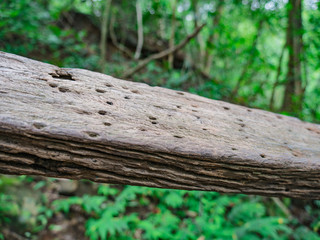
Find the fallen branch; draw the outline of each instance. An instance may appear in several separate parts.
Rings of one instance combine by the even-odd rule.
[[[102,74],[80,69],[64,69],[11,54],[0,52],[0,173],[22,175],[22,174],[73,179],[87,179],[99,182],[166,188],[213,191],[315,199],[320,199],[320,126],[290,117],[213,100],[188,93],[121,80]]]
[[[198,34],[205,25],[204,23],[203,25],[202,25],[195,29],[193,33],[189,35],[181,42],[177,45],[172,48],[167,49],[159,53],[154,54],[145,59],[140,61],[137,66],[131,69],[130,69],[121,76],[122,78],[126,79],[130,77],[137,72],[143,68],[150,62],[153,60],[155,60],[163,58],[169,55],[174,53],[185,46],[188,42]]]

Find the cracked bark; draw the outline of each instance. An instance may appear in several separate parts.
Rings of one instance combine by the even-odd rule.
[[[208,99],[187,93],[125,81],[102,74],[80,69],[64,69],[0,51],[0,172],[4,174],[23,174],[74,179],[89,179],[93,181],[164,188],[213,191],[315,199],[320,197],[320,125],[304,122],[294,118]]]

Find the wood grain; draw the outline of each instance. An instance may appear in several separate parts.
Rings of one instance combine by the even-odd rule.
[[[294,118],[205,98],[188,93],[116,79],[110,76],[81,69],[64,69],[11,54],[0,52],[0,172],[4,174],[23,174],[74,179],[88,179],[99,182],[135,185],[164,188],[213,191],[315,199],[320,199],[320,125],[304,122]]]

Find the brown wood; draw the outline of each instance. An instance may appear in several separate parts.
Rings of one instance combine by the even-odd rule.
[[[302,56],[303,36],[302,13],[302,0],[289,0],[288,5],[288,24],[286,38],[286,46],[289,50],[288,69],[287,73],[285,86],[284,97],[282,105],[282,110],[284,111],[293,113],[302,110],[303,97],[304,91],[303,93],[301,70],[301,62],[303,55]]]
[[[89,179],[93,181],[154,187],[266,195],[316,199],[320,197],[320,126],[302,121],[294,118],[205,98],[188,93],[121,80],[102,74],[80,69],[64,69],[11,54],[0,52],[0,172],[4,174],[23,174],[74,179]]]

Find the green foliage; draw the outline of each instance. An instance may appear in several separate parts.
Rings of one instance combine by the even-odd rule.
[[[83,202],[83,200],[81,198],[77,197],[71,197],[67,199],[59,199],[54,201],[53,204],[52,204],[56,212],[57,211],[63,211],[64,213],[68,213],[70,209],[70,207],[74,204],[82,204]]]
[[[97,186],[97,192],[93,191],[95,185],[91,184],[91,191],[69,197],[62,196],[51,190],[54,179],[38,180],[27,176],[20,177],[0,176],[0,228],[10,228],[27,237],[35,237],[41,231],[60,231],[63,227],[51,223],[57,216],[71,219],[74,212],[73,206],[81,208],[86,219],[85,228],[86,235],[92,240],[115,239],[304,239],[320,239],[320,201],[306,202],[296,210],[295,206],[290,199],[283,199],[283,203],[294,216],[291,220],[274,203],[271,199],[238,195],[224,195],[214,192],[180,191],[127,186],[123,187],[102,184]],[[283,57],[278,85],[275,84],[281,51],[286,38],[287,10],[283,1],[211,1],[207,0],[191,1],[179,1],[176,14],[175,45],[183,40],[187,34],[193,31],[196,24],[208,23],[198,36],[190,41],[186,47],[175,55],[176,67],[170,70],[167,57],[157,61],[152,61],[142,70],[133,76],[133,80],[145,82],[149,84],[187,91],[213,99],[221,99],[252,107],[269,110],[271,92],[275,86],[274,109],[280,113],[288,67],[288,50]],[[100,29],[101,8],[103,1],[61,0],[0,0],[0,50],[14,53],[65,67],[85,68],[95,71],[99,70],[99,35],[95,40],[94,33]],[[303,119],[310,121],[320,121],[320,73],[319,69],[320,47],[320,3],[313,1],[304,1],[303,19],[304,35],[304,51],[302,59],[302,78],[305,89],[302,110],[293,114]],[[143,58],[166,48],[171,35],[173,1],[152,1],[142,0],[144,31],[145,38]],[[118,42],[135,51],[132,41],[136,34],[136,14],[134,1],[113,1],[111,12],[115,15],[114,28]],[[103,72],[115,76],[121,76],[127,69],[137,65],[137,60],[131,59],[113,46],[108,38],[107,54],[109,59]],[[79,21],[72,24],[74,13],[86,14],[92,25],[87,26],[88,22]],[[237,94],[233,96],[233,91],[242,74],[244,76]],[[207,52],[212,58],[208,69],[204,60]],[[218,3],[222,4],[220,17],[217,10]],[[218,15],[218,25],[214,25]],[[0,233],[0,239],[4,239],[4,235]],[[307,220],[301,221],[304,215]]]
[[[174,208],[181,207],[183,203],[183,196],[184,192],[179,192],[173,191],[171,192],[165,197],[164,202],[170,207]]]
[[[30,192],[26,192],[24,185],[33,184],[33,178],[25,176],[17,177],[9,176],[0,176],[0,232],[2,227],[7,226],[15,226],[18,232],[28,229],[29,232],[35,234],[43,230],[48,223],[48,219],[52,217],[53,213],[52,209],[47,208],[47,203],[46,198],[43,194],[38,194],[30,195]],[[36,188],[44,183],[47,184],[47,181],[40,181],[31,187],[29,191]],[[0,238],[4,239],[4,236],[0,234]]]
[[[195,191],[167,190],[127,186],[121,191],[109,185],[99,185],[98,192],[99,196],[93,196],[73,197],[52,202],[57,211],[68,212],[72,204],[80,205],[88,213],[93,214],[86,223],[86,233],[92,240],[105,239],[134,239],[134,233],[140,231],[141,239],[195,239],[200,236],[211,239],[286,239],[293,234],[297,240],[303,231],[311,237],[319,237],[316,233],[306,228],[298,228],[296,231],[289,226],[290,221],[284,217],[269,216],[264,205],[259,202],[260,198],[254,198],[249,201],[247,197],[242,195],[232,196],[226,196],[215,193],[199,192]],[[149,207],[151,199],[157,199],[159,204]],[[138,209],[134,214],[131,209]],[[140,211],[141,207],[148,210]]]
[[[121,237],[121,233],[125,232],[129,229],[129,225],[132,223],[136,222],[138,220],[135,214],[131,214],[127,216],[125,216],[117,217],[114,211],[110,211],[111,207],[108,208],[103,210],[102,209],[102,214],[99,219],[91,218],[87,221],[86,227],[87,229],[86,234],[91,238],[89,239],[95,240],[102,239],[100,240],[113,239],[120,239],[117,237]]]
[[[9,195],[3,194],[1,194],[0,197],[0,221],[3,222],[10,222],[10,218],[7,216],[13,216],[18,214],[19,212],[19,208],[18,204],[13,201],[13,197]]]
[[[295,231],[295,240],[302,240],[306,239],[311,240],[319,240],[320,238],[320,236],[306,227],[304,226],[300,226],[302,227],[298,227]]]
[[[61,231],[61,226],[50,224],[49,220],[62,213],[68,218],[74,215],[72,206],[79,206],[86,213],[87,219],[85,224],[86,234],[91,240],[120,239],[197,239],[202,236],[206,239],[303,239],[320,239],[318,234],[320,223],[320,210],[313,211],[310,205],[306,205],[306,213],[313,217],[312,229],[299,224],[295,219],[291,220],[282,215],[282,211],[272,201],[259,197],[248,197],[244,195],[224,195],[214,192],[184,191],[180,190],[170,190],[131,186],[119,187],[106,184],[102,184],[97,187],[97,195],[82,194],[82,196],[62,197],[49,203],[46,197],[40,198],[37,203],[26,206],[19,202],[12,193],[0,193],[0,223],[5,226],[19,223],[25,231],[34,234],[46,228],[52,231]],[[35,181],[24,177],[20,178],[6,177],[1,178],[2,186],[8,191],[21,185],[31,184],[30,191],[47,188],[53,183],[54,179]],[[284,199],[283,203],[288,206],[291,202]],[[320,205],[319,201],[313,201],[315,205]]]
[[[248,202],[240,205],[235,206],[231,211],[228,217],[231,221],[237,224],[241,224],[248,221],[253,220],[260,218],[264,216],[266,211],[264,206],[260,203],[256,202]]]
[[[251,239],[255,234],[256,238],[261,235],[264,240],[264,238],[268,239],[287,239],[289,234],[293,231],[287,226],[282,223],[284,223],[284,219],[276,217],[264,217],[266,218],[257,219],[249,221],[245,224],[237,229],[236,232],[237,236],[241,239]]]

